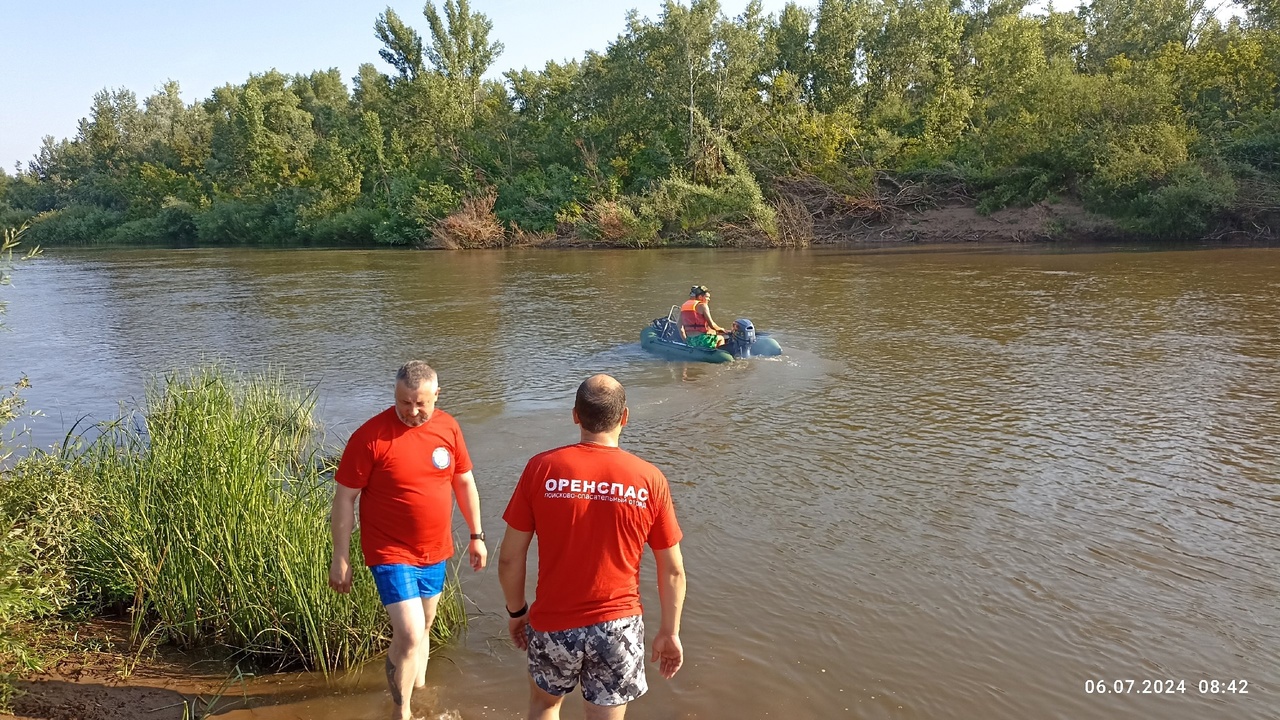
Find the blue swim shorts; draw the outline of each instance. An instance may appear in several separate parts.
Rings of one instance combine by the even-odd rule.
[[[417,566],[402,564],[377,565],[370,567],[380,599],[384,606],[419,598],[430,598],[440,594],[443,589],[446,573],[446,560],[429,566]]]

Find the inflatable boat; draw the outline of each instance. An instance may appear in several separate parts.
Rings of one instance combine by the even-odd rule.
[[[674,305],[667,317],[658,318],[642,330],[640,340],[643,349],[669,359],[715,363],[721,363],[758,356],[777,356],[783,354],[779,343],[766,333],[757,333],[750,319],[741,318],[734,321],[731,332],[727,334],[725,344],[718,348],[710,348],[691,346],[685,343],[681,335],[680,322],[676,319],[679,307]]]

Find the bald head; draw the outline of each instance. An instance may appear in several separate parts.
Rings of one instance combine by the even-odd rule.
[[[625,392],[622,385],[614,378],[605,374],[597,374],[582,382],[577,391],[575,402],[575,409],[581,427],[588,432],[601,433],[613,430],[621,424],[626,403]]]

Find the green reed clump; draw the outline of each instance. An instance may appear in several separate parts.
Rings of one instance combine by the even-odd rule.
[[[22,672],[32,669],[34,664],[30,649],[18,630],[19,626],[45,610],[37,593],[32,589],[24,568],[30,564],[32,549],[29,541],[11,521],[0,517],[0,712],[6,712],[16,691],[13,681]]]
[[[78,586],[73,572],[93,504],[89,488],[53,455],[38,453],[25,457],[0,475],[0,712],[4,711],[15,691],[12,681],[28,673],[46,669],[65,653],[66,645],[58,636],[64,628],[61,617],[78,615]]]
[[[351,595],[339,596],[326,586],[331,547],[328,519],[332,494],[332,460],[318,452],[313,398],[272,377],[244,378],[215,365],[168,377],[149,388],[144,410],[110,425],[80,458],[99,499],[91,532],[85,533],[82,576],[103,600],[131,606],[137,635],[171,641],[182,647],[226,646],[270,667],[304,666],[324,671],[365,661],[382,648],[388,639],[387,621],[368,573],[357,572]],[[456,585],[443,597],[437,640],[445,640],[465,619]],[[361,562],[358,549],[353,549],[353,565]]]

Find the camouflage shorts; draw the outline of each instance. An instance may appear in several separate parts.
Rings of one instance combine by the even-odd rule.
[[[536,685],[544,691],[555,696],[567,695],[581,680],[583,697],[593,705],[612,706],[625,704],[638,698],[647,691],[644,663],[644,630],[642,617],[637,615],[580,628],[550,632],[537,632],[527,625],[529,671]]]

